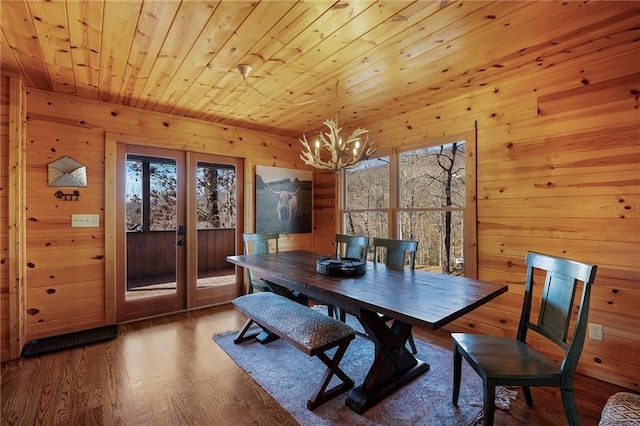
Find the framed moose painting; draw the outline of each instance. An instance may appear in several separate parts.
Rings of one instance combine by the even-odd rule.
[[[298,233],[311,233],[312,225],[312,172],[293,169],[260,166],[256,166],[256,198],[255,202],[256,210],[255,218],[256,222],[256,233],[278,231],[283,234]]]

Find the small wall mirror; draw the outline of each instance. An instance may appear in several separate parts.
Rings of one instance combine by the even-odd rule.
[[[66,156],[48,164],[48,185],[51,187],[87,187],[86,167],[80,163],[67,156]]]

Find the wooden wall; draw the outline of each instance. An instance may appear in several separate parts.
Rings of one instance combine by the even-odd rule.
[[[97,327],[105,324],[105,283],[104,228],[71,228],[71,214],[100,214],[99,223],[104,224],[104,130],[97,128],[89,128],[51,122],[45,119],[32,117],[28,110],[27,129],[27,275],[26,298],[27,326],[27,340],[31,339]],[[48,163],[67,156],[85,165],[87,172],[87,188],[78,188],[80,195],[78,201],[60,200],[53,195],[59,190],[70,194],[71,188],[48,187]],[[32,100],[29,93],[28,102]]]
[[[587,340],[579,369],[584,373],[640,392],[640,183],[640,75],[638,71],[640,47],[637,42],[610,46],[598,44],[598,49],[590,47],[586,36],[583,46],[572,46],[572,54],[550,58],[534,72],[520,74],[517,70],[498,72],[474,82],[465,94],[376,123],[365,123],[377,140],[380,148],[405,146],[431,138],[459,133],[473,128],[474,120],[478,122],[477,176],[478,208],[478,267],[480,279],[509,284],[509,293],[453,324],[451,329],[496,334],[514,335],[521,309],[525,272],[523,261],[527,250],[569,257],[599,266],[591,301],[590,321],[604,326],[604,342]],[[326,178],[316,190],[315,231],[329,232],[335,221],[329,194],[331,185]]]
[[[245,158],[245,232],[253,231],[255,165],[261,165],[292,168],[306,168],[299,159],[298,141],[269,135],[151,112],[29,89],[27,93],[27,245],[27,340],[99,326],[114,315],[105,311],[105,180],[113,178],[105,173],[105,140],[117,140],[184,150]],[[63,201],[53,197],[58,188],[49,188],[47,182],[47,163],[67,155],[87,166],[88,186],[80,189],[79,201]],[[311,249],[311,234],[291,234],[281,237],[281,249]],[[101,227],[97,228],[70,228],[70,214],[99,214]]]
[[[9,138],[9,90],[10,78],[2,74],[0,77],[0,356],[2,360],[9,359],[9,263],[8,258],[9,254],[8,225],[8,164],[9,160],[8,156]]]
[[[26,99],[21,77],[4,71],[0,76],[0,284],[0,360],[13,359],[19,357],[26,333],[24,301],[26,296],[19,290],[25,286],[26,268],[24,254],[24,245],[26,225],[25,215],[26,211],[25,198],[26,167],[24,135],[25,135]]]
[[[314,199],[313,203],[314,207],[313,214],[313,251],[319,253],[330,255],[335,252],[335,234],[341,232],[340,223],[340,217],[338,209],[338,195],[339,191],[338,180],[335,174],[331,171],[315,169],[313,178],[314,182],[313,195]]]

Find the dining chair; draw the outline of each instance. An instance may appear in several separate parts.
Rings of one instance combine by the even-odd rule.
[[[335,254],[342,257],[353,258],[361,260],[366,260],[369,246],[369,236],[364,236],[341,234],[336,234],[335,239]]]
[[[279,232],[266,232],[262,233],[243,233],[244,253],[248,255],[259,254],[263,254],[271,252],[279,252],[279,246],[278,242],[279,238]],[[249,280],[248,289],[248,293],[253,293],[256,289],[260,291],[272,291],[271,287],[264,279],[257,277],[249,268],[248,272]]]
[[[344,258],[358,259],[364,261],[367,259],[369,244],[369,236],[363,236],[343,234],[335,234],[335,255]],[[338,308],[331,304],[327,304],[328,315],[345,322],[346,320],[346,312],[342,309]]]
[[[415,259],[418,245],[418,241],[412,240],[406,240],[382,238],[374,237],[372,240],[372,245],[374,249],[373,256],[373,262],[384,262],[387,266],[399,268],[403,268],[408,265],[410,269],[415,269]]]
[[[452,402],[457,405],[461,379],[461,363],[463,357],[482,379],[484,390],[484,425],[492,425],[494,420],[495,386],[521,386],[526,401],[529,406],[533,405],[530,386],[552,386],[559,387],[569,426],[578,425],[579,421],[573,393],[573,377],[583,348],[587,326],[591,286],[595,277],[597,266],[528,251],[525,262],[527,270],[523,306],[516,337],[495,336],[461,333],[452,333],[454,366]],[[526,342],[527,333],[530,329],[543,338],[544,343],[536,346],[545,347],[549,342],[556,345],[565,353],[560,364],[539,352]],[[581,294],[578,298],[578,309],[572,334],[569,339],[570,325],[576,296],[580,286]],[[534,292],[541,295],[537,317],[531,310],[539,303],[532,301]],[[535,281],[546,273],[541,291],[534,290]]]
[[[253,255],[254,254],[263,254],[272,252],[279,253],[279,232],[266,232],[262,233],[244,233],[243,236],[245,254]],[[303,305],[308,304],[308,300],[307,296],[299,292],[293,292],[280,285],[263,279],[257,276],[249,269],[248,271],[249,279],[249,284],[248,293],[253,293],[256,289],[259,291],[270,291],[281,295],[291,299]]]
[[[387,266],[395,268],[403,268],[407,266],[411,269],[415,269],[415,261],[418,244],[418,241],[412,240],[407,240],[393,239],[374,237],[372,240],[372,245],[374,249],[373,254],[373,261],[377,263],[384,262]],[[412,333],[408,337],[409,345],[413,354],[417,354],[417,351]],[[387,322],[390,318],[382,316]]]

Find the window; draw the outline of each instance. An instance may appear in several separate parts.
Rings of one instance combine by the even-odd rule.
[[[416,257],[416,266],[421,269],[451,274],[461,274],[465,261],[465,236],[470,232],[475,233],[475,215],[473,206],[467,206],[468,187],[475,188],[475,181],[472,186],[466,181],[468,173],[466,169],[467,145],[464,138],[441,140],[415,147],[393,151],[388,155],[364,161],[354,168],[342,173],[342,231],[351,234],[418,240],[418,251]],[[472,229],[466,229],[469,223],[473,223]]]
[[[344,217],[344,228],[348,234],[387,237],[388,220],[390,204],[389,179],[389,156],[362,161],[355,168],[347,170],[346,175],[347,188],[345,201],[346,207]]]

